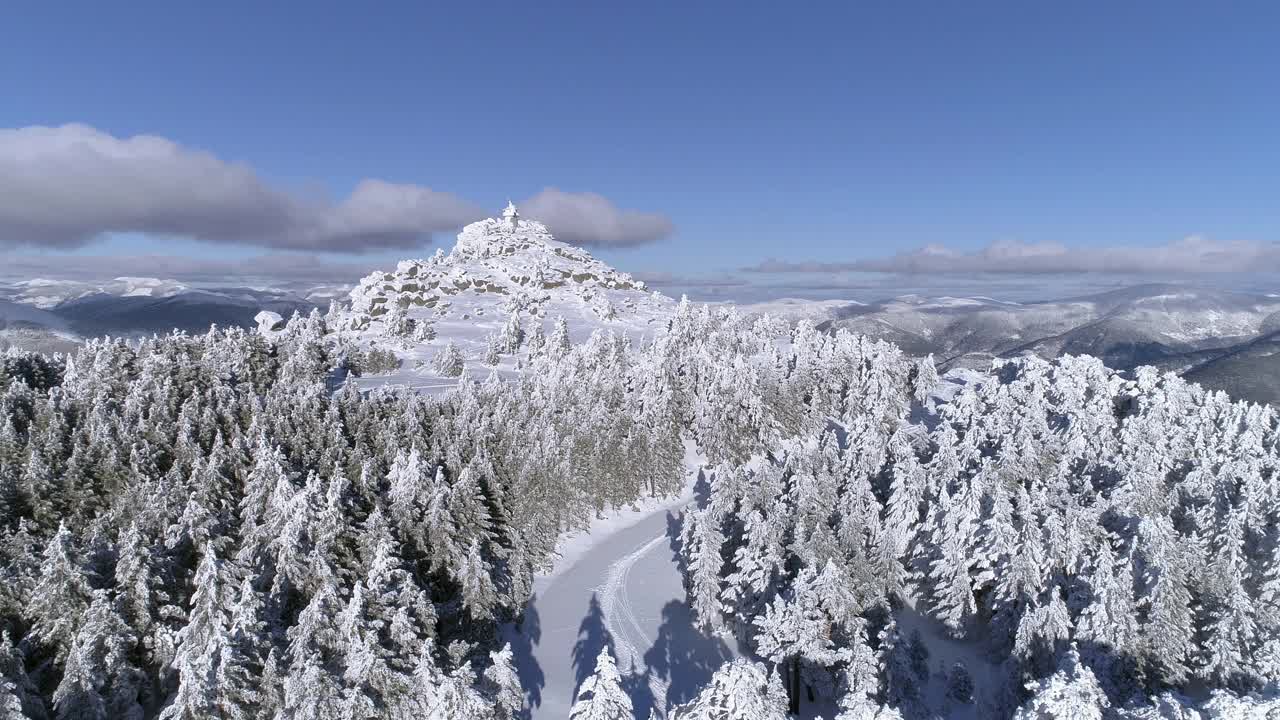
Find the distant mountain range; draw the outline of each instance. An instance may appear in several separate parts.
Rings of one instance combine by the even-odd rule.
[[[100,283],[52,280],[31,280],[0,286],[0,350],[10,345],[45,351],[65,351],[71,349],[83,338],[103,335],[134,336],[181,331],[203,334],[211,324],[252,328],[254,315],[265,308],[287,317],[296,311],[305,313],[318,306],[328,306],[329,288],[315,288],[302,291],[235,287],[219,288],[194,288],[175,281],[150,278],[118,278]]]
[[[442,335],[473,345],[514,307],[549,321],[560,314],[568,318],[575,335],[615,324],[641,334],[674,303],[577,248],[556,242],[533,222],[512,234],[503,220],[491,219],[469,228],[452,254],[403,263],[393,271],[370,275],[354,287],[192,287],[174,280],[125,277],[99,282],[35,279],[0,286],[0,351],[9,345],[48,351],[67,351],[84,338],[101,335],[134,336],[174,331],[203,332],[211,325],[253,327],[255,314],[266,309],[286,317],[340,300],[371,319],[396,300],[431,318]],[[1050,357],[1067,354],[1093,354],[1119,370],[1150,364],[1243,399],[1280,405],[1280,295],[1219,290],[1176,284],[1150,284],[1058,300],[1018,303],[979,296],[968,297],[905,295],[871,303],[832,301],[781,300],[742,306],[747,313],[771,313],[793,322],[807,316],[821,329],[842,328],[893,342],[912,355],[933,354],[941,369],[988,366],[992,359],[1030,353]]]
[[[812,318],[820,328],[842,328],[894,342],[911,354],[933,354],[941,367],[985,367],[993,358],[1032,353],[1046,357],[1087,354],[1100,357],[1111,367],[1123,370],[1146,364],[1177,372],[1209,388],[1224,390],[1236,397],[1261,402],[1280,402],[1280,296],[1205,289],[1181,285],[1152,284],[1061,300],[1032,303],[1010,303],[983,297],[939,297],[904,296],[875,303],[815,306]]]

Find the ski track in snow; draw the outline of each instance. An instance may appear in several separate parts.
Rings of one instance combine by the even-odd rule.
[[[649,647],[655,641],[645,631],[635,614],[627,588],[631,570],[639,559],[668,539],[662,534],[654,537],[634,551],[611,564],[604,583],[597,588],[601,601],[606,626],[614,638],[619,668],[628,666],[643,667],[644,661],[641,647]],[[650,675],[649,684],[654,698],[666,698],[668,683],[655,675]]]

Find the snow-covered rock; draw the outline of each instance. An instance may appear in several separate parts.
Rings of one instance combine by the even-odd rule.
[[[259,332],[270,332],[282,329],[285,325],[285,319],[278,313],[270,311],[260,311],[254,318],[258,328]]]

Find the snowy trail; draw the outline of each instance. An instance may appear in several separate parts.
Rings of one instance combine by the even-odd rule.
[[[630,554],[611,565],[605,582],[597,591],[603,598],[601,603],[606,626],[615,640],[616,659],[621,667],[638,667],[644,664],[642,648],[647,648],[656,637],[651,639],[636,614],[631,599],[628,583],[631,572],[638,560],[668,539],[665,534],[655,537]],[[668,683],[658,675],[650,675],[648,684],[653,698],[666,698]]]
[[[600,647],[610,646],[639,717],[647,717],[652,706],[662,715],[668,703],[687,700],[733,652],[721,639],[705,636],[693,626],[671,544],[671,529],[676,526],[687,496],[641,514],[605,523],[571,542],[575,545],[552,574],[537,579],[522,625],[507,628],[506,637],[512,644],[518,671],[528,694],[532,720],[566,717],[579,684],[593,669]]]

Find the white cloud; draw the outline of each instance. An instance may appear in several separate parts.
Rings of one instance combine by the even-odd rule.
[[[82,124],[57,126],[0,129],[0,248],[27,247],[62,249],[81,247],[108,233],[135,233],[188,238],[212,243],[234,243],[275,249],[350,252],[419,248],[435,234],[450,231],[488,214],[474,204],[452,194],[420,186],[366,178],[346,197],[336,201],[286,190],[267,183],[247,164],[227,161],[208,152],[149,135],[120,138]],[[611,201],[595,193],[568,193],[549,187],[528,200],[520,209],[528,216],[544,221],[560,239],[573,244],[622,247],[658,240],[670,234],[673,224],[663,215],[618,209]]]
[[[303,196],[270,186],[249,167],[155,136],[116,137],[84,125],[0,129],[0,247],[69,248],[83,246],[106,232],[129,232],[186,237],[209,242],[231,242],[274,248],[355,252],[419,247],[434,233],[450,230],[483,215],[479,208],[453,195],[418,186],[365,179],[348,197],[338,202]]]
[[[594,193],[569,193],[553,188],[546,188],[519,205],[521,214],[545,223],[550,231],[561,241],[577,245],[611,247],[629,247],[666,238],[673,230],[672,222],[664,215],[619,209],[605,197]]]
[[[743,270],[762,273],[793,273],[884,272],[907,273],[1100,273],[1155,274],[1219,272],[1280,272],[1280,243],[1255,241],[1220,241],[1193,236],[1163,245],[1148,247],[1125,246],[1090,248],[1071,248],[1055,243],[996,242],[979,251],[966,253],[935,245],[885,258],[843,262],[796,262],[771,259]]]

